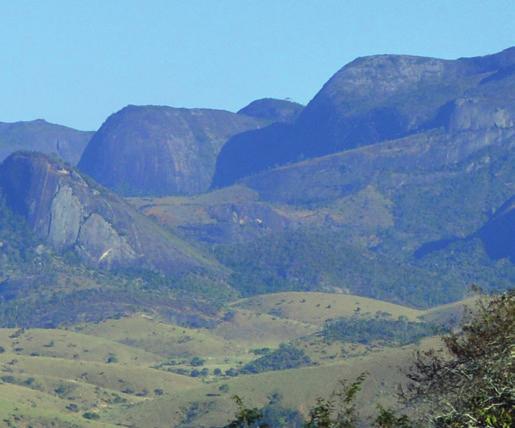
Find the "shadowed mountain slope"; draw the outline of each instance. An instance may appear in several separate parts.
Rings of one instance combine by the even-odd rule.
[[[478,234],[482,241],[489,256],[495,259],[509,258],[515,264],[515,196],[508,200],[480,230]]]

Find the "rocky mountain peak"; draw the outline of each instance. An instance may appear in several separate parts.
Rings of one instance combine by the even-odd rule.
[[[164,106],[135,106],[131,105],[110,116],[95,135],[86,148],[79,164],[79,169],[92,177],[100,183],[121,194],[130,196],[143,195],[195,194],[206,190],[210,185],[218,152],[229,137],[237,133],[261,126],[261,121],[250,117],[220,110],[175,108]]]
[[[122,199],[84,176],[74,168],[68,166],[61,161],[39,153],[29,152],[17,152],[7,158],[0,166],[0,187],[10,209],[26,220],[34,232],[46,243],[57,250],[72,250],[85,262],[93,267],[112,268],[129,268],[133,267],[153,269],[169,273],[178,273],[185,270],[203,269],[209,264],[184,242],[169,233],[135,210]]]
[[[240,114],[268,121],[272,123],[277,122],[290,122],[296,119],[302,110],[304,106],[298,103],[287,100],[268,98],[263,98],[252,102],[237,112]]]

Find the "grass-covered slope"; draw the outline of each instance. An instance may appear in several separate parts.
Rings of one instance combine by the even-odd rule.
[[[281,406],[305,412],[318,396],[327,396],[340,378],[351,378],[365,369],[371,373],[364,390],[371,410],[377,401],[387,404],[383,393],[395,390],[403,375],[397,368],[407,364],[416,345],[392,349],[389,343],[369,337],[369,343],[353,342],[342,338],[331,339],[321,334],[330,319],[362,320],[389,319],[405,319],[423,326],[422,317],[430,316],[433,323],[459,312],[461,308],[447,307],[425,312],[351,295],[294,292],[268,295],[235,301],[219,313],[216,325],[211,328],[186,328],[167,322],[162,318],[140,314],[92,323],[80,323],[67,329],[0,329],[0,396],[2,416],[16,426],[49,426],[52,422],[56,427],[121,426],[126,425],[152,427],[221,425],[230,418],[235,410],[230,396],[237,393],[256,405],[266,402],[271,393],[281,397]]]

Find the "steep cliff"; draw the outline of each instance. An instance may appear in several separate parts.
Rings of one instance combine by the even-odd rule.
[[[85,262],[90,266],[113,269],[118,268],[132,268],[157,270],[166,273],[175,274],[197,270],[216,271],[215,267],[185,243],[140,214],[119,197],[80,174],[77,170],[39,153],[17,152],[6,159],[0,167],[0,184],[8,207],[16,214],[24,218],[36,235],[45,241],[56,250],[72,250]]]

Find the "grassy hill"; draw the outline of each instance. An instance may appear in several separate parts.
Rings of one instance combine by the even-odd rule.
[[[328,340],[321,334],[327,321],[338,319],[396,319],[400,317],[422,325],[426,321],[441,323],[461,313],[464,302],[423,311],[359,296],[330,293],[289,292],[252,297],[234,301],[220,311],[218,321],[210,328],[187,328],[171,323],[160,317],[140,313],[93,323],[80,323],[65,329],[0,329],[0,410],[5,426],[38,427],[94,427],[127,426],[164,427],[175,426],[206,427],[224,423],[236,411],[230,396],[240,394],[251,405],[265,405],[268,395],[276,393],[283,397],[281,406],[306,412],[318,396],[327,396],[337,385],[339,379],[352,379],[363,370],[370,373],[363,392],[363,399],[367,404],[365,412],[372,411],[376,402],[388,403],[390,394],[404,378],[399,368],[408,364],[416,348],[437,344],[438,340],[427,338],[418,343],[392,347],[385,343],[372,340],[365,344],[338,340]],[[272,365],[260,374],[244,374],[243,367],[280,349],[280,344],[287,344],[307,356],[310,362],[308,366],[278,371]]]
[[[396,318],[402,316],[415,320],[425,312],[419,310],[386,302],[354,295],[316,292],[285,292],[257,296],[236,301],[232,304],[236,307],[274,315],[279,317],[322,326],[326,320],[337,317],[350,317],[358,311],[364,316],[373,316],[378,312],[387,312]]]
[[[105,416],[107,420],[121,418],[125,423],[137,426],[145,421],[147,427],[161,427],[171,421],[172,425],[203,427],[219,426],[226,422],[237,409],[230,399],[233,393],[246,398],[249,403],[257,406],[266,404],[268,396],[272,393],[278,393],[284,397],[283,406],[301,409],[304,413],[313,405],[317,397],[330,395],[341,379],[353,379],[364,370],[370,374],[361,397],[369,411],[373,411],[376,403],[391,404],[386,397],[392,394],[403,379],[400,368],[410,363],[414,350],[413,346],[401,349],[390,349],[370,355],[318,367],[312,367],[251,375],[192,389],[169,398],[139,403],[123,411],[123,416],[119,410],[105,412]]]

